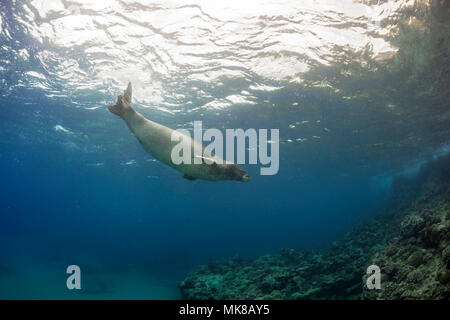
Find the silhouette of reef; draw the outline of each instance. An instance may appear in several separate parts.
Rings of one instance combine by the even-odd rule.
[[[370,221],[353,230],[324,250],[298,252],[291,249],[283,249],[280,254],[274,255],[270,254],[246,261],[236,255],[231,261],[219,262],[212,262],[187,275],[186,279],[179,284],[184,299],[378,299],[450,299],[450,156],[445,156],[424,165],[418,174],[412,178],[398,177],[393,181],[391,205]],[[367,290],[365,270],[373,263],[381,268],[381,290]]]

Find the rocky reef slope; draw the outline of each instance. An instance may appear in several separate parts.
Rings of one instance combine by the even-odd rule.
[[[391,299],[450,299],[450,155],[428,163],[415,178],[397,178],[393,185],[392,204],[389,209],[379,213],[374,219],[350,232],[325,250],[296,252],[290,249],[283,249],[279,255],[266,255],[246,262],[237,256],[229,261],[217,263],[212,262],[191,273],[179,284],[183,297],[187,299]],[[365,290],[365,269],[372,264],[378,265],[381,269],[381,290]]]
[[[400,223],[400,230],[391,236],[389,245],[375,253],[369,263],[378,265],[382,271],[382,290],[369,291],[365,290],[363,296],[367,299],[450,299],[450,293],[450,164],[448,157],[432,163],[423,174],[427,174],[422,184],[419,196],[412,201]]]

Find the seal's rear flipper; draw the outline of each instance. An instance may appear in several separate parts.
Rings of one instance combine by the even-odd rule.
[[[131,82],[129,82],[128,86],[124,93],[125,94],[119,96],[116,104],[112,106],[108,106],[108,110],[114,114],[118,116],[123,118],[123,116],[126,110],[131,109],[132,88]]]
[[[132,92],[132,86],[131,82],[129,82],[127,88],[124,92],[124,98],[127,103],[128,101],[128,104],[131,104]]]

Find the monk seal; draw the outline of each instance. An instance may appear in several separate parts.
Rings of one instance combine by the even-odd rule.
[[[172,161],[171,153],[173,148],[177,143],[172,140],[172,134],[174,130],[162,125],[147,119],[131,107],[132,92],[132,86],[130,82],[123,95],[118,96],[117,104],[106,107],[109,111],[123,119],[131,131],[145,150],[156,159],[165,164],[183,173],[185,178],[189,180],[203,179],[209,181],[217,181],[230,180],[246,182],[250,180],[249,176],[241,166],[224,160],[216,155],[211,156],[206,159],[202,159],[201,163],[197,164],[193,161],[189,164],[184,163],[176,164]],[[195,150],[204,150],[203,144],[189,137],[185,137],[190,140],[191,154],[194,155],[194,147],[199,148]]]

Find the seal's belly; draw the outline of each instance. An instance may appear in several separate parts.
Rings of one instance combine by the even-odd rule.
[[[172,130],[166,127],[162,130],[159,128],[154,128],[151,126],[146,128],[139,128],[134,131],[137,138],[146,152],[147,152],[159,161],[187,175],[195,178],[213,181],[222,180],[219,176],[212,174],[208,164],[203,163],[201,164],[193,164],[195,163],[187,164],[174,164],[171,157],[173,147],[179,142],[175,141],[171,141]],[[191,154],[193,154],[193,146],[195,142],[191,138]]]

